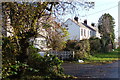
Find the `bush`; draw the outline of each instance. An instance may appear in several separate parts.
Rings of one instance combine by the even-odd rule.
[[[51,77],[55,77],[60,76],[64,73],[61,72],[63,71],[61,67],[60,66],[62,62],[62,61],[57,58],[58,57],[52,56],[53,55],[47,56],[47,55],[43,57],[38,54],[37,55],[38,50],[32,46],[28,47],[30,48],[30,52],[29,53],[27,62],[23,63],[17,60],[17,56],[20,55],[16,53],[18,53],[18,51],[15,44],[14,45],[14,40],[11,39],[13,38],[3,38],[2,53],[3,54],[2,57],[3,61],[1,62],[3,62],[2,69],[2,78],[6,80],[6,79],[9,80],[9,79],[12,80],[16,79],[17,80],[24,80],[20,78],[25,78],[27,76],[47,76],[51,78]]]
[[[116,49],[120,49],[120,45],[119,47]]]
[[[64,50],[75,51],[75,59],[87,59],[89,56],[90,51],[90,47],[89,40],[83,40],[79,41],[75,40],[68,40],[66,45],[66,49]]]
[[[16,75],[17,75],[17,71],[18,67],[17,68],[15,67],[11,67],[13,66],[17,66],[16,62],[16,58],[17,52],[16,45],[15,45],[13,40],[11,38],[7,37],[3,37],[2,40],[3,40],[2,45],[2,78],[4,78],[4,79],[11,76]]]
[[[32,69],[32,71],[35,69],[29,68],[29,66],[28,65],[24,63],[20,63],[19,61],[15,61],[14,64],[12,61],[12,63],[8,60],[5,62],[8,64],[5,65],[4,63],[2,70],[2,78],[5,79],[20,79],[20,78],[25,76],[25,72],[27,70],[31,70]],[[23,73],[21,75],[21,70]],[[23,71],[24,71],[24,72],[23,72]]]
[[[92,37],[89,39],[90,45],[90,53],[92,54],[99,53],[101,50],[101,40],[97,38]]]
[[[35,53],[30,53],[30,54],[28,58],[28,65],[34,69],[38,70],[38,72],[34,72],[28,71],[27,75],[28,74],[32,76],[34,75],[35,76],[47,76],[54,77],[58,75],[62,75],[63,73],[62,74],[63,71],[61,67],[61,63],[64,61],[58,59],[58,58],[52,55],[49,55],[47,54],[43,57],[39,55],[41,54]]]
[[[68,40],[66,44],[66,48],[63,50],[68,51],[74,51],[75,49],[75,45],[79,42],[76,40]]]
[[[76,54],[75,52],[75,58],[78,59],[83,59],[84,60],[88,58],[90,54],[89,55],[90,51],[90,47],[89,40],[82,40],[78,42],[75,46],[75,50]]]

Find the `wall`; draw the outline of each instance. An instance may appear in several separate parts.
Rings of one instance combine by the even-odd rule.
[[[47,43],[45,38],[39,37],[40,38],[35,38],[34,44],[36,48],[37,46],[39,49],[43,49],[43,51],[46,47],[47,49]]]
[[[80,40],[85,39],[89,39],[90,37],[90,30],[87,28],[81,27],[80,30],[80,37],[81,35]]]
[[[80,40],[80,28],[76,23],[72,22],[73,21],[69,19],[64,23],[63,27],[66,27],[67,28],[70,35],[69,34],[69,39],[74,40]]]
[[[81,22],[80,23],[76,21],[73,21],[74,20],[69,19],[62,26],[67,28],[70,35],[69,36],[70,38],[69,39],[71,39],[71,40],[83,40],[83,39],[89,39],[89,38],[94,36],[94,37],[97,37],[100,38],[100,33],[98,31],[97,27],[93,27],[93,26],[88,26],[91,27],[92,29],[94,29],[94,30],[92,30],[84,25]],[[95,31],[94,31],[95,30]]]

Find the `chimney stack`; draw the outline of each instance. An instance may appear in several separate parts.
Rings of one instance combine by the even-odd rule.
[[[84,20],[84,23],[87,24],[87,20]]]
[[[77,18],[75,15],[74,20],[78,22],[78,16]]]
[[[91,23],[91,26],[95,27],[95,23]]]

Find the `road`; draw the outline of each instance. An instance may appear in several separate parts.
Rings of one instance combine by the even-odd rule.
[[[120,64],[120,60],[112,63],[100,65],[85,64],[70,63],[65,63],[61,66],[64,68],[64,73],[66,74],[75,76],[81,78],[120,78],[120,66],[119,68]]]

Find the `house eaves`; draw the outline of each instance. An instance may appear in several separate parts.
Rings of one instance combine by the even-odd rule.
[[[96,31],[96,30],[87,25],[88,24],[82,23],[83,25],[90,29],[94,31]]]
[[[67,21],[65,23],[69,20],[71,21],[80,27],[82,27],[86,28],[87,27],[82,24],[78,22],[74,21],[73,20],[69,18],[68,20],[67,18]]]

